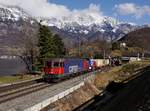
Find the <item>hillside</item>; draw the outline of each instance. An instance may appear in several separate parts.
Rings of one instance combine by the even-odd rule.
[[[144,49],[150,51],[150,46],[149,48],[150,40],[150,28],[141,28],[143,29],[139,29],[135,31],[131,32],[123,37],[124,38],[122,38],[118,41],[123,41],[127,43],[127,46],[132,47],[139,47]]]

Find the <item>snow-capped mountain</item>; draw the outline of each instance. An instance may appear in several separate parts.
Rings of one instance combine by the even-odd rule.
[[[100,17],[98,18],[94,16],[88,15],[84,14],[86,15],[73,15],[68,17],[58,18],[48,18],[42,19],[44,18],[37,19],[38,21],[42,20],[42,24],[51,27],[51,30],[62,35],[62,34],[68,37],[72,37],[78,39],[77,37],[79,37],[83,39],[90,40],[94,40],[100,38],[100,39],[103,38],[107,40],[113,39],[114,40],[118,40],[116,39],[120,38],[126,34],[138,28],[138,26],[132,23],[126,23],[120,22],[115,19],[111,17],[103,16],[105,17]]]
[[[20,18],[24,20],[25,20],[29,19],[30,15],[28,14],[24,11],[22,11],[24,10],[16,6],[10,6],[0,5],[0,19],[5,20],[7,19],[8,20],[18,21]]]
[[[71,26],[69,27],[76,26],[84,26],[89,27],[93,25],[94,24],[96,24],[100,26],[106,24],[104,23],[108,23],[112,25],[113,26],[115,26],[120,23],[115,19],[110,17],[98,17],[98,18],[94,16],[88,15],[71,15],[73,16],[69,16],[60,18],[48,18],[46,19],[40,18],[43,19],[43,24],[50,26],[56,26],[61,29],[66,27],[67,26]]]
[[[58,19],[54,18],[46,19],[42,19],[42,24],[51,27],[51,31],[52,30],[55,32],[60,34],[61,35],[67,36],[68,38],[72,37],[78,39],[78,37],[82,38],[84,40],[91,40],[100,39],[105,38],[103,39],[109,40],[111,39],[116,40],[120,38],[126,34],[138,28],[138,26],[134,24],[128,23],[124,23],[120,22],[115,19],[110,17],[106,17],[106,16],[100,19],[102,20],[98,21],[94,18],[90,17],[92,16],[86,17],[88,16],[81,18],[79,15],[78,18],[74,19],[70,19],[73,17],[67,18]]]
[[[79,38],[84,41],[87,41],[99,39],[114,40],[118,40],[116,39],[120,38],[131,31],[132,31],[138,28],[138,26],[130,23],[124,23],[120,22],[115,19],[114,18],[105,16],[101,17],[93,16],[91,13],[90,15],[85,13],[81,14],[73,15],[67,16],[69,17],[55,18],[34,18],[26,12],[23,9],[16,6],[10,6],[0,5],[0,44],[6,44],[4,45],[13,44],[17,45],[16,44],[15,39],[21,37],[20,31],[24,23],[28,24],[29,27],[35,28],[37,21],[42,21],[41,23],[50,27],[50,28],[54,33],[58,33],[63,38],[66,43],[70,42],[75,43]]]
[[[15,49],[18,45],[22,44],[18,42],[21,38],[23,35],[21,31],[23,27],[24,24],[26,24],[30,30],[31,29],[36,28],[35,23],[34,25],[35,21],[36,20],[32,19],[32,18],[29,14],[23,11],[24,10],[18,7],[10,6],[8,6],[0,5],[0,54],[3,53],[7,52],[7,50],[12,50],[13,47]]]

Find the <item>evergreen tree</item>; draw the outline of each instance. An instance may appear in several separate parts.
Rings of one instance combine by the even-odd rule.
[[[39,33],[39,44],[38,44],[40,51],[40,58],[45,58],[43,59],[47,58],[54,57],[53,47],[52,43],[53,45],[53,37],[51,36],[53,36],[48,27],[41,25],[40,24]]]
[[[55,34],[53,37],[54,49],[55,54],[57,57],[61,57],[61,56],[65,55],[65,51],[64,44],[62,40],[59,36],[60,35]]]
[[[112,44],[112,50],[120,50],[120,46],[119,43],[115,42]]]
[[[39,34],[39,42],[38,46],[39,44],[40,54],[40,58],[42,59],[46,59],[56,57],[60,57],[64,55],[65,55],[65,51],[64,44],[62,41],[63,40],[59,37],[60,36],[56,34],[54,35],[52,34],[47,26],[44,26],[40,25]]]

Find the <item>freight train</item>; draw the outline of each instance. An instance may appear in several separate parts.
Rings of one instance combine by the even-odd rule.
[[[45,71],[44,77],[43,75],[44,80],[48,82],[53,81],[58,81],[63,79],[72,77],[76,75],[83,74],[87,72],[89,72],[100,68],[104,66],[109,65],[109,59],[87,59],[71,58],[54,58],[56,59],[52,58],[54,59],[50,59],[45,62],[44,73]]]

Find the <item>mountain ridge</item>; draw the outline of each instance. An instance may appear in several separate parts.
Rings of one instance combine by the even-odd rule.
[[[76,16],[59,18],[51,18],[37,17],[33,17],[29,14],[23,9],[17,6],[10,6],[0,5],[0,33],[1,31],[0,37],[0,41],[1,45],[8,46],[16,45],[16,39],[20,37],[21,37],[20,31],[24,23],[27,23],[29,27],[34,27],[34,22],[38,27],[37,21],[42,23],[41,24],[49,26],[49,27],[53,33],[56,33],[60,35],[63,39],[66,45],[66,46],[70,46],[74,45],[74,44],[78,43],[79,39],[84,42],[91,41],[98,39],[105,39],[109,41],[113,40],[114,41],[119,39],[128,33],[135,30],[136,29],[140,28],[140,26],[133,24],[120,22],[115,19],[114,18],[105,16],[101,18],[96,19],[96,17],[91,15],[86,14],[82,15],[82,14]],[[68,45],[68,41],[70,44]]]

